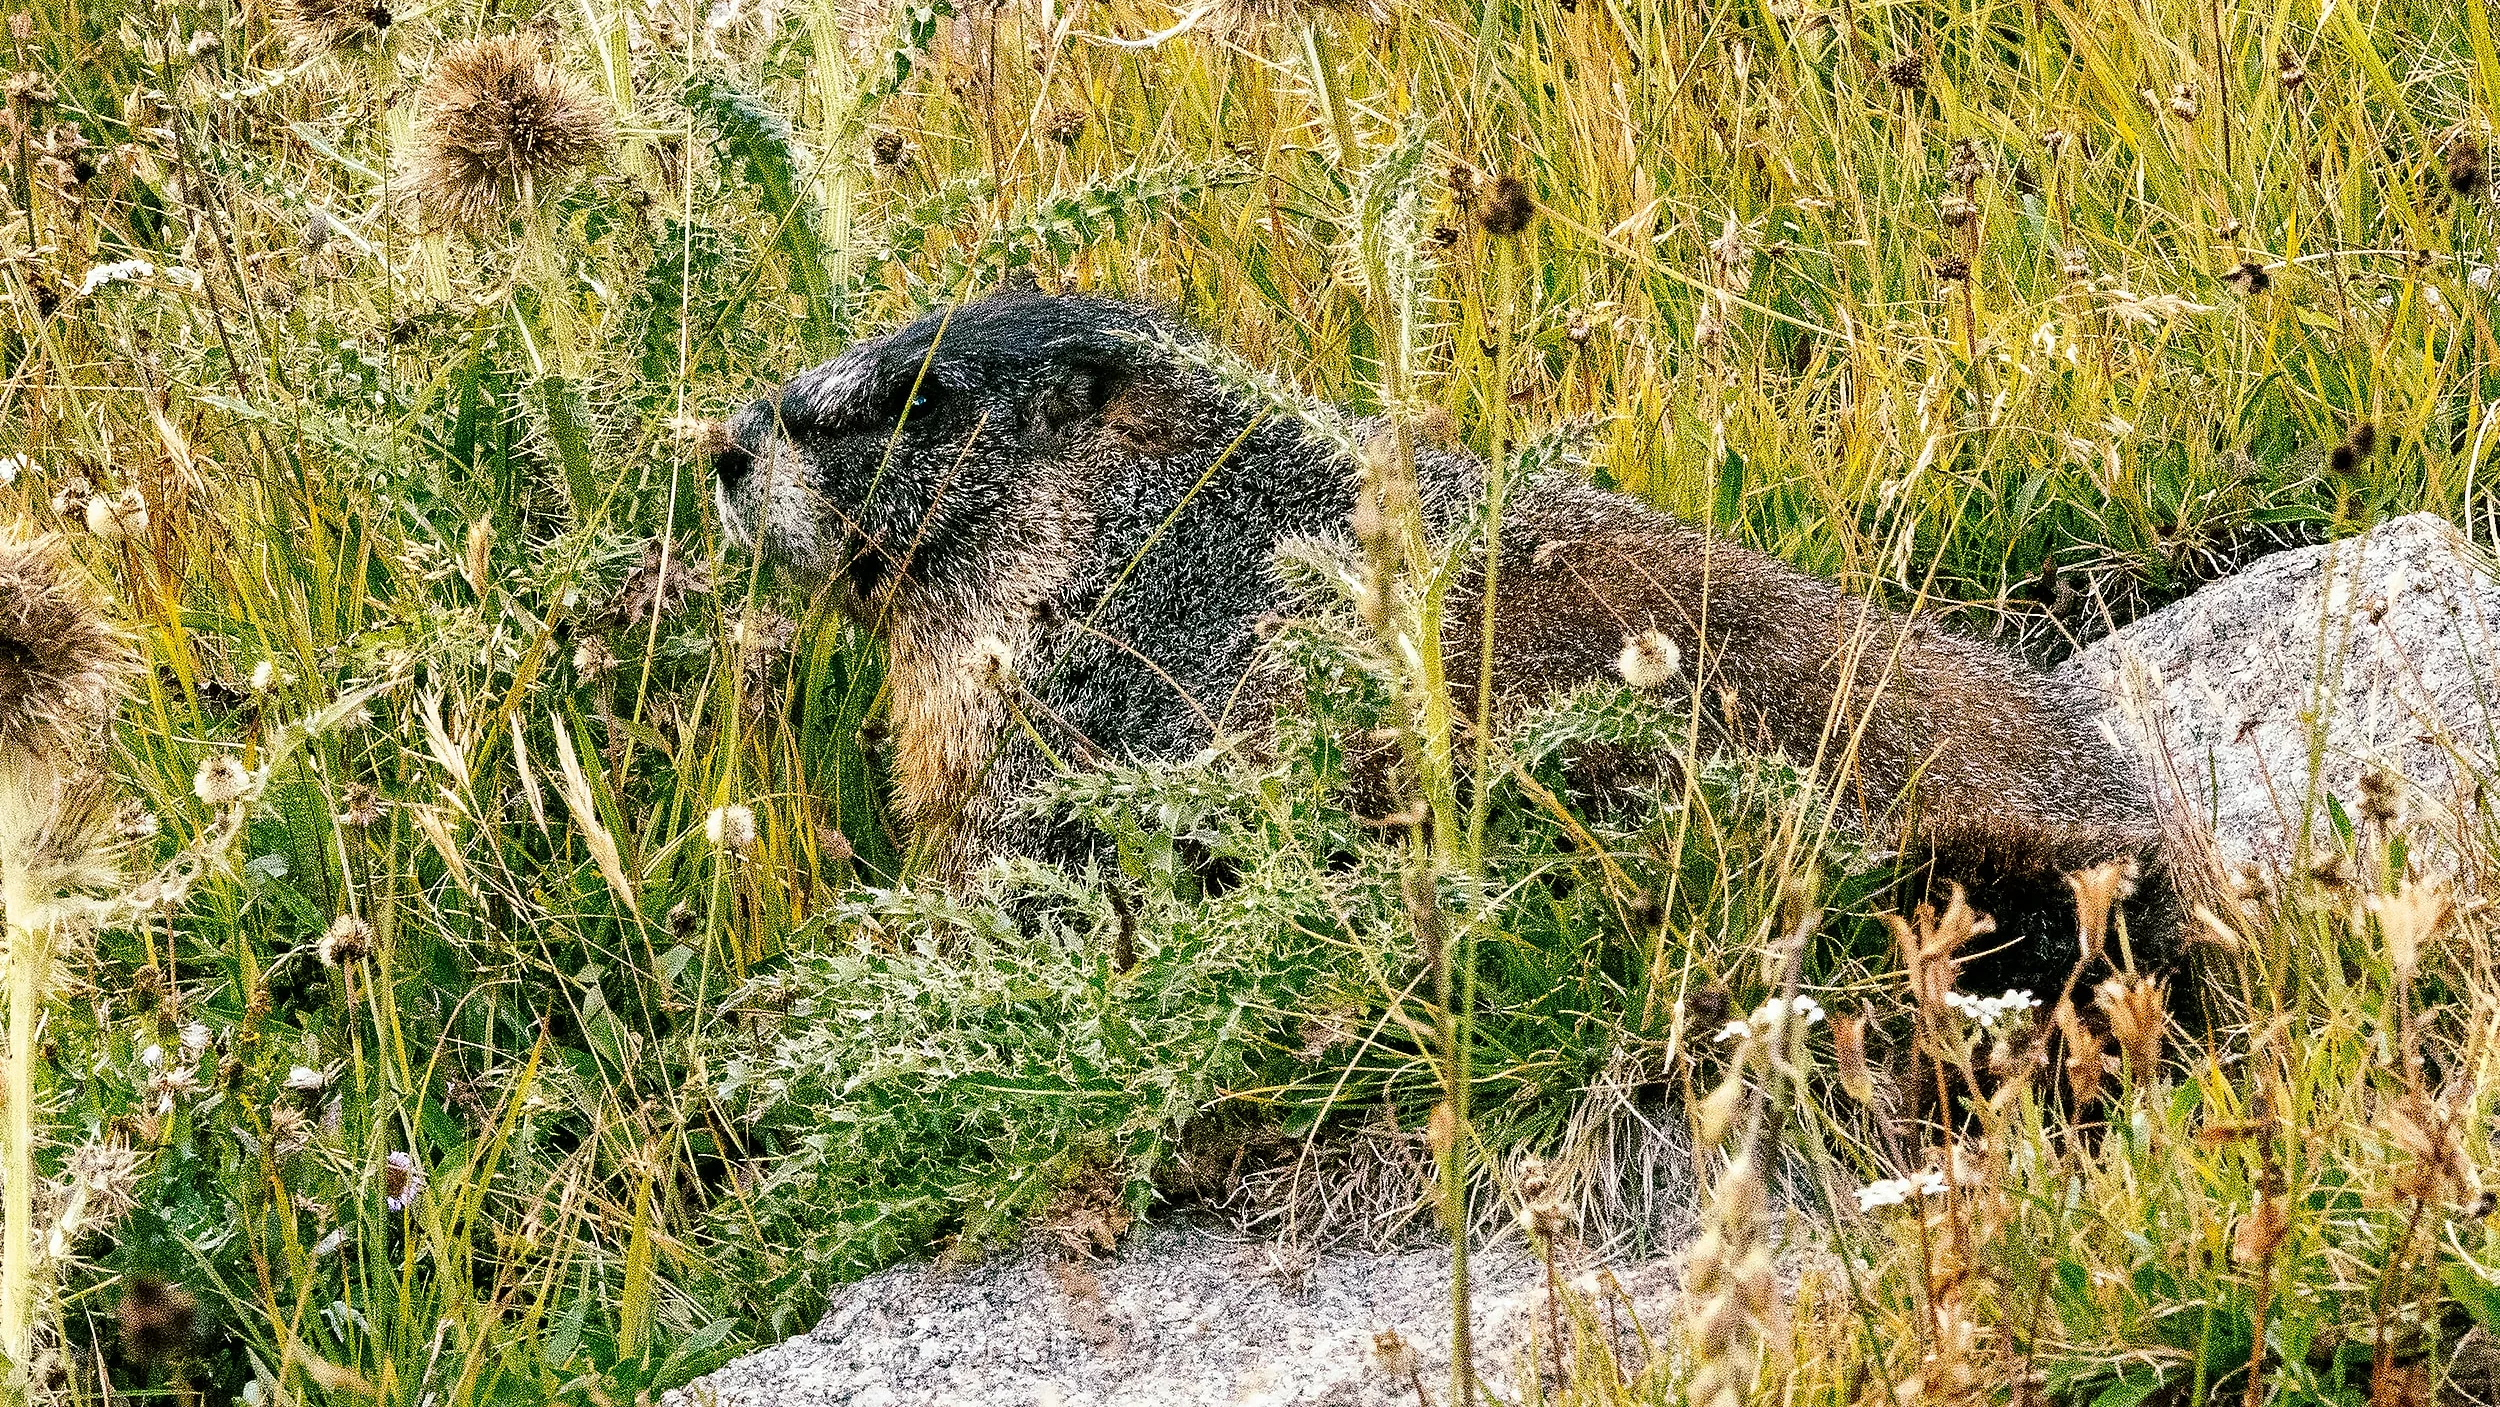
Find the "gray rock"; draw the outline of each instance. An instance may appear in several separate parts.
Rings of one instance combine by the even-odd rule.
[[[2390,521],[2362,537],[2276,554],[2108,637],[2065,662],[2056,675],[2099,700],[2103,726],[2121,747],[2142,756],[2175,820],[2215,838],[2215,857],[2226,865],[2286,863],[2311,828],[2323,826],[2328,795],[2357,817],[2364,775],[2375,771],[2396,779],[2402,811],[2439,850],[2472,852],[2455,839],[2492,823],[2487,784],[2500,777],[2500,581],[2489,558],[2441,518],[2425,514]]]
[[[1298,1292],[1278,1280],[1261,1245],[1229,1239],[1214,1227],[1186,1223],[1143,1229],[1115,1259],[1072,1265],[1044,1246],[967,1269],[901,1266],[837,1290],[819,1329],[747,1356],[662,1399],[667,1407],[1158,1407],[1398,1407],[1415,1402],[1412,1385],[1389,1380],[1378,1363],[1373,1335],[1394,1328],[1417,1350],[1432,1401],[1445,1395],[1449,1322],[1447,1250],[1321,1252],[1312,1260]],[[1473,1265],[1479,1366],[1506,1399],[1527,1365],[1530,1327],[1543,1353],[1544,1270],[1515,1239],[1480,1251]],[[1655,1333],[1671,1332],[1677,1276],[1673,1257],[1612,1267],[1628,1303],[1615,1305],[1614,1324],[1628,1366],[1642,1362],[1634,1318]],[[1597,1305],[1596,1257],[1582,1256],[1559,1267]],[[927,1352],[944,1342],[942,1365]]]

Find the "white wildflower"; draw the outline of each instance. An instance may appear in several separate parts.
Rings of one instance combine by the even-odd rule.
[[[142,259],[130,259],[93,266],[86,272],[78,291],[78,297],[89,297],[110,284],[122,281],[151,278],[157,274],[156,267],[149,261]]]

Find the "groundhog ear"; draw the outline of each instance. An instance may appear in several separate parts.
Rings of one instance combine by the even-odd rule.
[[[1067,437],[1088,422],[1098,419],[1119,389],[1120,376],[1107,367],[1077,362],[1065,362],[1055,365],[1039,385],[1026,406],[1027,430],[1038,436],[1054,440]]]

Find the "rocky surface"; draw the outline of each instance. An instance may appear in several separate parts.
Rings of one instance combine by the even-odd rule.
[[[1385,1372],[1374,1336],[1392,1329],[1411,1346],[1433,1402],[1446,1395],[1449,1324],[1447,1248],[1385,1253],[1351,1251],[1302,1259],[1278,1253],[1270,1243],[1235,1241],[1212,1226],[1184,1224],[1143,1229],[1115,1259],[1086,1262],[1039,1243],[1019,1257],[967,1268],[898,1267],[837,1291],[818,1329],[734,1362],[663,1399],[664,1407],[1128,1407],[1394,1407],[1416,1401],[1412,1380]],[[1474,1268],[1479,1363],[1505,1398],[1529,1359],[1531,1327],[1537,1356],[1544,1354],[1544,1269],[1515,1241],[1479,1254]],[[1558,1272],[1574,1282],[1634,1368],[1642,1361],[1633,1316],[1653,1329],[1673,1322],[1674,1264],[1661,1258],[1613,1268],[1614,1290],[1600,1284],[1595,1257],[1584,1255]]]
[[[2321,825],[2328,794],[2359,816],[2366,775],[2390,779],[2404,814],[2434,836],[2492,822],[2493,797],[2478,797],[2478,784],[2500,779],[2500,585],[2489,560],[2443,520],[2425,513],[2388,522],[2362,537],[2275,554],[2082,650],[2059,669],[2058,676],[2097,695],[2111,736],[2145,757],[2182,824],[2212,831],[2222,862],[2278,864],[2288,860],[2307,819]]]

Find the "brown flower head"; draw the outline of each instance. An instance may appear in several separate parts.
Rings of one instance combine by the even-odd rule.
[[[685,553],[655,537],[646,543],[641,558],[598,611],[598,621],[611,627],[636,628],[672,614],[691,597],[710,594],[713,588],[709,569],[700,559],[689,559]]]
[[[384,33],[394,17],[383,0],[282,0],[275,8],[274,24],[294,58],[301,60],[367,43]]]
[[[117,707],[136,664],[125,637],[105,618],[99,597],[68,560],[59,538],[48,534],[29,539],[0,534],[0,757],[64,758],[86,749]]]
[[[164,1361],[186,1350],[192,1342],[197,1302],[184,1289],[145,1275],[133,1275],[126,1282],[115,1310],[124,1349],[136,1361],[153,1364]]]
[[[429,228],[457,228],[477,234],[535,200],[542,187],[556,186],[604,152],[612,134],[608,114],[561,75],[537,41],[524,35],[482,37],[454,46],[442,58],[421,93],[411,177],[422,219]]]
[[[1882,67],[1883,76],[1896,87],[1908,91],[1916,91],[1922,88],[1924,83],[1924,58],[1920,53],[1913,51],[1900,56]]]
[[[1488,233],[1498,237],[1514,236],[1524,231],[1533,219],[1535,204],[1524,183],[1514,176],[1504,175],[1495,180],[1480,216],[1481,225]]]
[[[2245,1265],[2263,1265],[2285,1241],[2290,1225],[2289,1203],[2282,1193],[2269,1191],[2259,1194],[2250,1212],[2242,1216],[2234,1232],[2231,1255],[2235,1262]]]
[[[2471,131],[2459,130],[2445,143],[2443,154],[2443,174],[2449,187],[2458,194],[2471,197],[2490,188],[2486,148],[2480,137]]]

